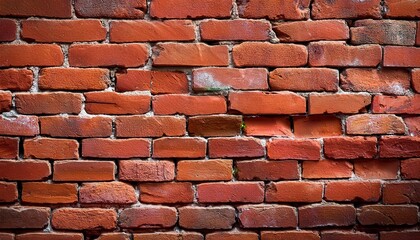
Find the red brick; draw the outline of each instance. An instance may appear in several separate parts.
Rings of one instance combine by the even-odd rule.
[[[186,161],[179,161],[177,165],[177,170],[176,179],[179,181],[228,181],[232,179],[232,171],[233,173],[232,164],[232,160],[197,160],[193,161],[190,160]]]
[[[179,213],[179,224],[182,228],[191,229],[231,229],[233,224],[235,223],[235,209],[231,207],[204,207],[186,206],[178,209]]]
[[[10,111],[10,110],[12,106],[12,94],[10,92],[0,91],[0,112],[5,112]]]
[[[346,22],[342,20],[322,20],[320,21],[309,21],[287,22],[278,23],[274,25],[273,29],[277,36],[281,42],[305,42],[323,40],[345,40],[349,38],[349,28]]]
[[[153,141],[153,157],[156,158],[203,158],[206,154],[206,140],[199,138],[161,138]]]
[[[404,136],[400,137],[394,136],[383,136],[380,141],[379,150],[380,148],[379,156],[383,158],[397,158],[420,157],[420,137],[414,137]]]
[[[420,136],[420,117],[407,117],[403,119],[408,129],[410,136]]]
[[[371,102],[371,96],[366,93],[357,93],[327,94],[319,94],[313,93],[309,95],[309,113],[312,114],[337,113],[353,113],[366,112],[366,108]]]
[[[376,234],[368,234],[363,232],[343,231],[324,231],[326,232],[322,232],[322,239],[325,240],[377,240],[377,238]]]
[[[284,182],[271,183],[267,185],[265,201],[268,202],[301,202],[308,203],[317,202],[321,202],[323,193],[323,184],[315,182],[300,182],[286,181]]]
[[[172,95],[168,95],[154,96],[152,101],[154,113],[159,115],[166,114],[174,114],[197,115],[204,115],[211,114],[226,113],[227,109],[226,99],[222,96],[194,96],[186,95],[174,94]]]
[[[293,135],[289,118],[287,117],[249,117],[245,118],[242,129],[247,136],[291,136]]]
[[[420,30],[419,32],[420,26],[420,22],[418,22],[417,25],[417,32],[416,41],[416,45],[419,46],[420,44]]]
[[[306,99],[300,95],[290,92],[231,92],[229,95],[230,106],[230,110],[237,111],[243,114],[289,114],[306,113]],[[279,102],[287,103],[289,104],[278,104]],[[257,101],[259,104],[255,104]]]
[[[387,9],[386,13],[386,17],[397,18],[416,18],[420,17],[420,14],[418,10],[420,7],[420,3],[416,1],[410,1],[390,0],[386,0],[385,3],[386,9]]]
[[[7,159],[14,159],[18,157],[19,151],[19,140],[18,138],[14,138],[0,137],[0,158]]]
[[[53,228],[57,229],[80,230],[111,230],[116,228],[117,215],[115,210],[111,209],[91,208],[60,208],[53,211],[52,216],[52,224]]]
[[[22,183],[22,200],[24,203],[41,204],[56,204],[75,203],[78,201],[77,192],[77,184],[59,184],[40,182],[32,182],[28,183]]]
[[[125,161],[119,161],[119,176],[120,180],[126,181],[147,182],[157,182],[170,181],[175,178],[175,166],[173,162],[167,161],[152,161],[130,160]]]
[[[81,112],[82,104],[82,95],[75,93],[66,93],[17,93],[15,96],[15,103],[17,112],[24,114],[61,114],[59,113],[77,114]]]
[[[116,120],[116,137],[151,137],[174,136],[181,136],[185,135],[186,121],[184,117],[168,116],[119,116]]]
[[[302,139],[287,139],[277,138],[272,140],[268,142],[267,147],[267,152],[268,158],[273,159],[280,159],[285,160],[289,159],[306,160],[319,160],[321,157],[320,153],[321,151],[321,145],[318,140]]]
[[[347,67],[376,67],[382,60],[382,48],[378,45],[372,45],[352,46],[348,45],[344,42],[330,42],[324,41],[322,42],[316,42],[310,43],[308,47],[309,55],[309,66]]]
[[[280,90],[301,91],[305,92],[310,91],[323,91],[334,92],[338,90],[338,71],[333,69],[321,68],[278,68],[271,72],[269,76],[269,82],[271,90]]]
[[[168,183],[148,183],[139,185],[140,195],[140,200],[142,203],[161,204],[192,203],[194,198],[194,193],[192,183],[187,183],[172,182]]]
[[[251,161],[240,161],[236,162],[237,176],[237,180],[274,180],[295,179],[299,179],[298,165],[298,161],[277,161],[253,160]]]
[[[16,38],[17,25],[15,21],[11,19],[1,19],[0,22],[0,41],[14,41]]]
[[[130,185],[125,183],[119,182],[110,182],[108,183],[84,183],[79,190],[79,202],[82,203],[107,204],[132,204],[137,202],[137,199],[134,188]]]
[[[41,117],[40,120],[41,130],[41,134],[50,136],[55,137],[109,137],[112,133],[112,119],[107,117],[87,117],[69,116],[65,117],[57,116],[52,116],[50,117]]]
[[[412,82],[411,82],[413,90],[418,93],[420,93],[420,70],[419,68],[417,69],[413,69],[412,72]],[[419,36],[418,38],[420,42],[420,30],[419,30],[418,30]],[[420,24],[419,22],[419,26],[420,26]],[[0,74],[1,76],[1,71]],[[420,46],[420,43],[419,44]]]
[[[75,159],[79,159],[78,149],[80,144],[75,140],[63,139],[41,138],[36,138],[34,139],[25,139],[23,146],[24,148],[24,157],[27,158],[50,159],[54,160]]]
[[[228,47],[225,45],[219,45],[213,46],[207,45],[203,43],[187,43],[183,44],[177,43],[158,43],[153,49],[153,66],[189,66],[193,67],[204,66],[228,66]]]
[[[245,40],[254,41],[260,41],[269,40],[270,38],[269,33],[270,35],[271,26],[268,21],[254,20],[238,19],[233,20],[209,20],[201,22],[200,25],[201,40],[206,41],[233,41],[237,40],[241,41]]]
[[[376,160],[367,160],[355,161],[354,165],[355,175],[362,179],[397,179],[398,173],[400,166],[400,162],[397,160],[380,160],[374,159]]]
[[[0,67],[14,67],[37,66],[59,66],[63,64],[64,58],[61,48],[57,45],[53,44],[33,44],[29,45],[17,44],[4,45],[4,44],[0,46]]]
[[[240,67],[253,67],[257,66],[266,67],[275,67],[298,66],[303,66],[307,64],[308,51],[305,46],[293,44],[273,44],[266,42],[246,42],[240,44],[233,47],[233,59],[235,66]]]
[[[118,232],[114,233],[103,233],[96,239],[99,240],[130,240],[131,238],[131,234],[128,233]]]
[[[267,75],[267,70],[262,68],[249,68],[245,69],[225,68],[200,68],[193,70],[193,87],[194,91],[203,92],[212,92],[223,91],[232,89],[239,90],[268,90]]]
[[[414,240],[420,238],[420,231],[406,231],[404,232],[396,231],[394,232],[381,232],[380,235],[380,239],[383,240],[393,240],[408,239],[412,239]]]
[[[385,46],[384,49],[384,54],[383,65],[386,67],[420,67],[420,48],[412,47],[389,46]]]
[[[236,136],[240,134],[242,124],[242,120],[241,116],[219,115],[215,116],[204,116],[190,117],[188,123],[188,129],[189,135],[194,136]]]
[[[148,207],[130,208],[122,210],[119,216],[119,226],[123,228],[167,228],[172,227],[176,224],[177,220],[177,213],[176,209],[171,207],[157,206],[146,206]]]
[[[15,235],[11,233],[0,233],[0,239],[5,240],[15,240]]]
[[[0,229],[43,229],[47,225],[48,225],[50,213],[50,209],[42,207],[23,207],[17,206],[19,207],[0,207]]]
[[[51,43],[49,42],[63,42],[68,43],[77,42],[100,41],[105,40],[107,30],[102,25],[99,20],[71,20],[26,20],[21,23],[22,27],[21,36],[24,40],[30,41]]]
[[[3,81],[0,81],[0,89],[4,90],[23,91],[27,91],[31,88],[32,84],[33,74],[31,70],[27,69],[2,69],[4,70],[0,70],[0,77]]]
[[[207,240],[217,240],[221,239],[226,240],[258,240],[258,234],[253,232],[239,232],[232,231],[228,232],[216,232],[207,234],[206,237]]]
[[[187,232],[181,231],[183,232],[162,232],[148,233],[134,234],[134,240],[154,240],[158,239],[165,240],[180,240],[178,239],[187,240],[204,240],[204,236],[199,233],[193,232]]]
[[[294,134],[296,137],[309,138],[337,136],[343,135],[342,134],[341,120],[333,116],[323,116],[317,115],[319,116],[295,117],[293,118],[294,126]]]
[[[396,95],[404,95],[409,91],[410,87],[410,74],[406,70],[400,69],[379,69],[381,70],[373,69],[350,68],[342,72],[340,76],[340,85],[342,89],[347,91],[362,92],[380,93]]]
[[[76,44],[72,44],[69,50],[69,62],[71,66],[84,67],[110,67],[114,66],[125,67],[135,67],[144,66],[149,56],[147,47],[143,44]]]
[[[386,204],[407,204],[414,203],[412,204],[420,203],[420,182],[392,182],[390,183],[385,183],[383,190],[383,202]]]
[[[361,114],[359,115],[349,116],[346,120],[346,130],[347,134],[363,135],[384,134],[405,134],[405,125],[402,118],[398,117],[394,115],[386,114]]]
[[[240,157],[244,158],[251,157],[260,157],[264,156],[264,147],[259,139],[253,138],[248,138],[245,137],[241,138],[213,138],[209,139],[208,144],[209,158],[220,158],[233,157],[235,158]]]
[[[310,1],[306,0],[293,1],[283,0],[250,0],[248,1],[237,1],[239,16],[243,18],[267,18],[271,20],[277,20],[281,19],[290,20],[294,20],[307,19],[310,13],[309,7]]]
[[[147,5],[146,0],[117,0],[119,1],[111,0],[75,0],[74,7],[77,15],[81,17],[107,18],[143,18],[145,14],[147,9]]]
[[[64,181],[66,182],[71,181],[87,182],[85,181],[109,181],[114,180],[115,171],[116,167],[114,162],[94,161],[90,161],[85,160],[81,161],[60,161],[54,163],[54,170],[53,181]]]
[[[166,41],[190,41],[195,40],[195,32],[193,23],[189,20],[175,20],[159,21],[139,20],[134,21],[112,21],[110,27],[110,42],[143,42]]]
[[[335,137],[331,138],[324,138],[324,153],[327,158],[340,159],[347,159],[368,158],[372,158],[376,155],[377,151],[376,142],[377,144],[377,139],[374,137]]]
[[[303,170],[302,173],[302,177],[306,179],[318,179],[339,178],[349,178],[352,176],[353,166],[350,162],[341,160],[337,161],[338,160],[323,160],[319,161],[305,161],[302,166]]]
[[[412,159],[402,160],[401,163],[401,176],[405,179],[420,179],[420,171],[417,170],[420,169],[420,159],[418,158],[414,158]]]
[[[326,201],[347,202],[347,201],[354,202],[376,202],[380,200],[381,194],[381,182],[363,181],[353,181],[349,182],[345,181],[334,181],[332,182],[327,182],[325,186],[325,193],[324,193]]]
[[[375,20],[367,19],[365,20],[359,20],[355,22],[354,27],[351,28],[351,42],[354,44],[374,44],[401,45],[414,45],[416,36],[416,23],[407,21],[383,20]]]
[[[327,0],[315,0],[312,5],[312,17],[316,19],[335,18],[372,18],[376,19],[381,18],[381,0],[354,1],[340,0],[331,1]]]
[[[299,207],[299,227],[302,228],[322,227],[327,226],[353,226],[356,222],[356,209],[351,205],[311,205],[309,206]]]
[[[410,205],[395,205],[391,206],[381,205],[371,205],[367,206],[363,206],[359,209],[358,216],[358,220],[361,225],[413,225],[417,224],[418,220],[418,207]]]
[[[59,0],[52,2],[49,0],[23,0],[19,1],[9,0],[0,0],[0,16],[6,16],[29,17],[40,17],[63,18],[70,18],[72,14],[71,13],[71,0]]]
[[[11,181],[16,180],[21,181],[42,180],[47,178],[51,175],[51,171],[50,164],[46,161],[19,160],[0,160],[0,180],[6,180]]]
[[[133,138],[129,139],[106,139],[97,138],[93,139],[84,139],[82,142],[82,157],[99,158],[105,158],[122,159],[131,158],[150,157],[150,141],[146,139],[137,139]]]
[[[181,72],[160,71],[134,70],[130,69],[126,71],[116,74],[117,81],[116,84],[116,90],[120,92],[131,91],[151,91],[152,94],[183,93],[188,93],[188,81],[187,77],[185,73]]]
[[[295,208],[293,207],[282,205],[274,205],[262,204],[260,205],[247,205],[239,206],[238,209],[239,215],[238,213],[239,222],[243,228],[293,228],[297,227],[297,216]]]
[[[407,114],[420,114],[420,94],[416,94],[409,96],[390,96],[378,95],[374,96],[372,104],[372,113],[384,113]]]
[[[0,202],[3,203],[9,203],[14,202],[18,200],[18,196],[17,185],[16,183],[0,182]],[[0,239],[2,239],[1,236],[0,234]]]
[[[83,234],[79,233],[47,233],[38,232],[34,233],[28,233],[16,235],[16,240],[83,240]]]
[[[106,89],[110,82],[109,70],[105,69],[93,68],[88,69],[72,68],[43,68],[40,72],[39,80],[38,85],[40,89],[45,90],[60,90],[81,91],[102,90]]]
[[[225,18],[231,16],[232,0],[154,0],[150,6],[150,15],[154,18],[162,18],[166,19],[175,18],[194,18],[192,19],[201,18]]]
[[[22,136],[34,136],[38,134],[39,134],[39,132],[38,117],[34,116],[30,116],[18,115],[19,116],[8,117],[2,116],[0,119],[0,135]]]
[[[280,239],[285,240],[320,240],[320,238],[317,232],[298,230],[300,231],[262,231],[261,234],[261,240],[276,240]]]
[[[264,182],[254,182],[250,183],[246,182],[234,182],[232,183],[205,183],[197,185],[197,196],[198,202],[203,203],[260,203],[264,201]]]

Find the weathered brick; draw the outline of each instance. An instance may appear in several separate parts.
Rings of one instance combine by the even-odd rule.
[[[116,228],[117,216],[116,212],[112,209],[90,208],[60,208],[53,211],[52,216],[52,226],[56,229],[79,230],[92,230],[96,229],[103,230],[111,230]]]
[[[358,220],[361,225],[413,225],[417,224],[418,220],[418,206],[408,205],[395,205],[391,206],[381,205],[371,205],[367,206],[363,206],[359,209],[358,216]]]
[[[359,115],[349,116],[346,120],[346,130],[347,134],[362,135],[385,134],[405,134],[405,125],[402,118],[389,114],[361,114]]]
[[[383,65],[386,67],[420,67],[420,48],[412,47],[389,46],[385,46],[384,49]]]
[[[12,93],[4,91],[0,91],[0,112],[7,112],[11,110],[12,104]]]
[[[310,43],[308,47],[309,55],[309,65],[312,66],[347,67],[376,67],[382,60],[382,50],[380,45],[370,45],[352,46],[348,45],[344,42],[332,42],[322,41],[320,42],[314,42]]]
[[[171,207],[159,206],[144,206],[146,207],[133,208],[129,208],[122,210],[119,216],[119,226],[123,228],[167,228],[171,227],[175,225],[177,221],[177,213],[176,208]]]
[[[310,206],[299,207],[299,227],[303,228],[307,228],[329,226],[353,226],[356,222],[356,209],[351,205],[308,205]],[[318,216],[315,218],[311,216]]]
[[[261,240],[276,240],[280,239],[289,240],[320,240],[320,237],[318,233],[313,231],[308,231],[301,230],[297,231],[262,231],[261,234]]]
[[[368,69],[350,68],[342,72],[340,76],[340,85],[343,90],[357,92],[363,92],[380,93],[396,95],[404,95],[409,91],[410,87],[410,74],[406,70],[400,69],[383,69],[379,70],[375,69]]]
[[[0,229],[42,229],[49,223],[50,210],[49,208],[41,207],[17,207],[0,207]]]
[[[77,184],[70,184],[66,183],[62,184],[49,183],[39,182],[31,182],[29,183],[22,183],[22,200],[24,203],[41,204],[62,204],[75,203],[78,201],[77,192]]]
[[[400,161],[396,160],[389,160],[375,159],[370,160],[362,160],[354,162],[354,171],[356,176],[362,179],[396,179],[398,175],[399,167],[400,169]]]
[[[145,65],[146,61],[147,61],[149,56],[147,47],[143,44],[138,44],[132,43],[134,44],[72,44],[69,49],[69,60],[70,66],[83,67],[110,67],[114,66],[129,67],[137,67]]]
[[[403,119],[408,129],[410,136],[420,136],[420,117],[407,117]]]
[[[420,203],[420,182],[411,182],[405,181],[407,182],[395,182],[385,183],[383,189],[383,200],[385,204],[413,204]]]
[[[177,43],[158,43],[153,49],[153,66],[189,66],[193,67],[204,66],[228,66],[228,47],[225,45],[219,45],[213,46],[207,45],[203,43],[187,43],[183,44]]]
[[[17,184],[15,183],[4,182],[0,182],[0,202],[3,203],[9,203],[14,202],[18,200],[18,195]],[[0,234],[0,239],[2,239],[1,236]]]
[[[54,160],[77,159],[79,158],[78,149],[80,144],[75,140],[63,139],[41,138],[36,138],[34,139],[25,139],[23,146],[24,150],[24,157],[27,158],[50,159]]]
[[[323,137],[338,136],[342,135],[342,131],[341,120],[333,116],[313,115],[315,116],[301,117],[294,117],[293,120],[294,130],[294,134],[296,137],[309,138]]]
[[[238,207],[239,216],[239,222],[243,228],[293,228],[297,227],[297,216],[295,208],[290,206],[280,205],[276,205],[262,204],[260,205],[245,205]]]
[[[110,204],[132,204],[137,202],[137,199],[134,188],[130,185],[125,183],[119,182],[111,182],[107,183],[84,183],[79,190],[79,203]]]
[[[378,95],[374,96],[372,103],[372,113],[383,113],[406,114],[420,114],[420,94],[416,94],[409,96],[390,96]]]
[[[405,179],[420,179],[420,173],[418,170],[420,166],[420,158],[412,158],[414,159],[409,159],[401,161],[401,176]]]
[[[194,24],[189,20],[177,20],[157,21],[139,20],[134,21],[112,21],[110,25],[110,42],[143,42],[166,41],[191,41],[195,39]]]
[[[284,181],[280,182],[267,184],[265,202],[304,202],[308,203],[317,202],[321,202],[323,193],[323,184],[314,182],[300,182]]]
[[[40,117],[41,134],[50,136],[55,137],[109,137],[112,133],[112,119],[107,117],[88,117],[68,116],[64,117],[58,116],[53,116],[49,117]]]
[[[269,33],[270,35],[271,26],[268,21],[254,20],[237,19],[233,20],[209,20],[201,22],[200,25],[201,40],[206,41],[233,41],[237,40],[241,41],[248,40],[248,41],[269,40],[270,38]]]
[[[22,25],[21,35],[23,39],[32,42],[32,41],[49,43],[54,42],[63,42],[68,43],[77,42],[100,41],[105,40],[107,30],[102,25],[99,20],[76,20],[26,20],[21,23]]]
[[[420,93],[420,69],[418,68],[412,70],[412,86],[415,92]],[[420,34],[419,35],[419,42],[420,40]],[[419,33],[420,33],[420,31],[418,31]],[[1,76],[1,71],[0,74]],[[420,22],[419,25],[420,26]],[[420,29],[420,27],[418,28]]]
[[[19,1],[9,0],[0,0],[0,16],[8,16],[27,17],[31,17],[35,16],[39,17],[62,18],[70,18],[72,14],[71,13],[71,0],[59,0],[51,2],[50,0],[23,0]]]
[[[340,0],[329,1],[331,0],[315,0],[312,5],[312,17],[316,19],[333,18],[372,18],[376,19],[381,18],[381,0],[354,1]]]
[[[303,162],[302,166],[303,170],[302,173],[302,177],[306,179],[317,179],[340,178],[351,178],[353,171],[353,164],[347,161],[339,160],[322,160],[320,161],[307,161]]]
[[[170,181],[175,178],[175,166],[173,162],[169,161],[149,161],[129,160],[124,161],[119,161],[119,176],[120,180],[126,181],[147,182],[157,182]]]
[[[380,139],[379,144],[380,144],[379,149],[379,156],[383,158],[399,158],[420,157],[420,137],[416,137],[402,136],[401,137],[395,136],[385,136]]]
[[[47,178],[51,175],[51,171],[50,164],[46,161],[21,160],[0,160],[0,180],[17,181],[29,181],[33,180],[35,181],[39,180],[43,180]]]
[[[250,0],[246,1],[238,0],[237,1],[239,16],[243,18],[267,18],[271,20],[277,20],[282,19],[289,20],[293,20],[308,19],[310,12],[309,7],[310,1],[306,0],[291,1],[285,0]]]
[[[62,65],[64,60],[64,56],[60,47],[60,46],[53,44],[32,44],[28,45],[18,44],[10,44],[6,45],[4,44],[0,46],[0,67],[14,67],[37,66],[58,66]]]
[[[60,90],[79,91],[83,91],[102,90],[106,89],[110,82],[109,70],[105,69],[93,68],[88,69],[74,68],[43,68],[40,72],[38,87],[43,90]]]
[[[347,159],[368,158],[372,158],[376,155],[377,151],[376,142],[377,144],[377,139],[374,137],[335,137],[331,138],[324,138],[324,153],[327,158],[340,159]]]
[[[82,142],[82,157],[99,158],[111,158],[122,159],[131,158],[150,157],[150,141],[146,139],[138,139],[134,138],[128,139],[99,139],[94,138],[92,139],[84,139]]]
[[[0,137],[0,158],[3,159],[14,159],[18,157],[19,151],[19,139],[17,138]]]
[[[15,96],[15,103],[17,112],[24,114],[59,114],[64,113],[73,114],[77,114],[81,112],[82,104],[82,95],[77,93],[66,93],[62,92],[60,93],[17,93]]]
[[[179,214],[179,225],[184,228],[189,229],[231,229],[235,221],[235,209],[231,207],[205,207],[187,206],[185,207],[178,208]]]
[[[305,42],[323,40],[345,40],[349,38],[349,28],[344,20],[321,20],[319,21],[306,21],[288,22],[278,23],[274,25],[273,29],[277,36],[281,42]]]
[[[177,94],[168,95],[154,96],[152,102],[154,113],[158,115],[167,114],[174,114],[197,115],[204,115],[211,114],[226,113],[227,109],[227,105],[226,100],[223,96],[194,96]]]
[[[99,236],[96,240],[130,240],[131,238],[131,234],[129,233],[119,232],[115,232],[113,233],[104,233]]]
[[[100,161],[90,161],[85,160],[81,161],[59,161],[54,163],[54,168],[53,181],[62,181],[66,182],[73,181],[79,182],[94,181],[110,181],[115,179],[115,173],[116,167],[114,162]]]
[[[291,44],[273,44],[266,42],[261,43],[255,42],[246,42],[241,44],[233,46],[233,59],[235,66],[240,67],[253,67],[257,66],[266,67],[275,67],[298,66],[302,66],[306,65],[307,61],[308,52],[305,46],[301,45]]]
[[[289,114],[306,113],[306,99],[298,94],[290,92],[231,92],[229,95],[229,100],[230,104],[229,109],[235,111],[237,111],[243,114]],[[277,104],[281,102],[286,104]],[[259,104],[255,104],[257,101]]]
[[[0,22],[0,41],[14,41],[16,38],[17,25],[15,21],[11,19],[1,19]]]
[[[147,9],[147,5],[146,0],[75,0],[74,5],[75,10],[77,15],[81,17],[107,18],[143,18]]]
[[[240,157],[244,158],[251,157],[260,157],[264,155],[264,148],[260,140],[255,138],[247,138],[213,138],[209,139],[208,144],[209,157],[212,158]]]
[[[389,232],[380,232],[380,239],[383,240],[391,240],[408,239],[415,239],[420,238],[420,231],[403,231],[405,232],[397,231]]]
[[[36,232],[34,233],[27,233],[16,235],[16,236],[15,240],[83,240],[83,234],[79,233],[51,233],[53,232],[48,233]]]
[[[189,160],[185,161],[179,161],[177,165],[177,170],[176,179],[179,181],[228,181],[232,179],[232,171],[233,173],[232,164],[232,160]]]
[[[153,157],[156,158],[203,158],[206,154],[206,141],[201,138],[177,138],[163,138],[157,139],[153,141]]]
[[[271,90],[278,90],[301,91],[305,92],[308,91],[321,91],[334,92],[338,90],[338,71],[333,69],[321,68],[278,68],[271,72],[270,73],[269,78],[269,82]]]
[[[420,3],[417,1],[409,1],[391,0],[387,0],[385,1],[384,2],[387,10],[385,14],[387,16],[385,17],[396,18],[416,18],[420,17],[420,14],[418,10],[420,7]]]
[[[295,179],[299,179],[298,166],[298,162],[289,160],[281,161],[276,161],[254,160],[250,161],[240,161],[236,162],[237,176],[237,180],[276,180]]]
[[[191,183],[169,182],[171,183],[147,183],[139,185],[140,195],[140,201],[144,203],[160,204],[164,203],[168,204],[183,203],[192,203],[194,198],[194,193],[193,188]]]
[[[3,69],[1,70],[0,71],[0,89],[4,90],[23,91],[28,91],[31,87],[32,86],[33,74],[31,70],[27,69]]]
[[[302,139],[288,139],[276,138],[268,142],[267,147],[267,154],[269,159],[280,159],[285,160],[289,159],[304,160],[319,160],[321,157],[320,153],[321,151],[321,145],[318,140]]]
[[[377,240],[377,238],[376,234],[368,234],[363,232],[343,231],[325,231],[321,234],[323,240]]]
[[[181,231],[183,232],[162,232],[148,233],[134,234],[134,240],[153,240],[157,239],[172,240],[180,240],[178,239],[187,240],[204,240],[204,236],[199,233],[193,232],[187,232]]]
[[[5,240],[15,240],[15,234],[11,233],[0,233],[0,239]]]
[[[228,240],[258,240],[258,234],[253,232],[239,232],[232,231],[228,232],[215,232],[207,234],[206,237],[207,240],[217,240],[221,239]]]
[[[309,96],[309,102],[308,100],[310,114],[322,114],[329,113],[327,114],[336,113],[346,113],[348,114],[353,113],[366,112],[366,108],[371,102],[371,95],[365,93],[351,94],[353,93],[331,94],[321,94],[311,93]]]
[[[325,188],[325,193],[324,193],[326,201],[347,202],[376,202],[380,200],[381,194],[381,183],[374,181],[353,181],[349,182],[345,181],[335,181],[326,183]]]
[[[288,117],[246,117],[243,122],[242,129],[247,136],[292,136],[293,134],[291,129],[291,125],[290,121]]]
[[[410,46],[414,45],[416,36],[416,23],[407,21],[383,20],[374,20],[368,19],[366,20],[359,20],[355,22],[354,27],[351,28],[351,42],[354,44],[376,44],[399,45],[406,45]]]
[[[246,182],[235,182],[233,183],[205,183],[197,185],[197,196],[198,202],[203,203],[260,203],[264,201],[264,182],[254,182],[250,183]],[[213,193],[217,192],[217,194]]]
[[[245,69],[225,68],[200,68],[193,70],[193,87],[194,91],[203,92],[211,92],[224,91],[232,89],[239,90],[268,90],[267,75],[267,70],[262,68],[249,68]]]
[[[185,118],[181,117],[171,116],[125,116],[119,116],[116,120],[116,137],[151,137],[174,136],[182,136],[185,134],[186,122]]]
[[[166,19],[175,18],[191,18],[195,19],[200,18],[223,18],[230,17],[231,14],[232,2],[231,0],[154,0],[150,6],[150,15],[154,18],[162,18]]]
[[[190,117],[188,123],[188,129],[189,135],[194,136],[203,136],[207,137],[212,136],[236,136],[240,134],[242,123],[242,116],[220,115],[216,115],[214,116],[202,116]]]

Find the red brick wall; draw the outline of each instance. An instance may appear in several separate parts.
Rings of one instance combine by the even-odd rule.
[[[79,240],[83,239],[232,240],[414,240],[419,239],[420,165],[420,1],[384,0],[73,0],[0,0],[0,200],[0,240]]]

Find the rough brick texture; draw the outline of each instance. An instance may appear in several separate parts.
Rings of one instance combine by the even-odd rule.
[[[420,0],[0,0],[0,240],[415,240],[420,239]]]

